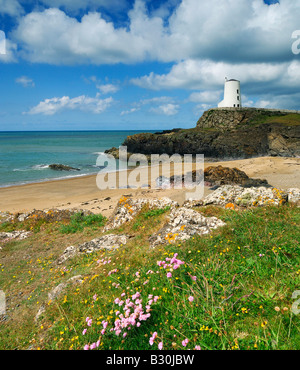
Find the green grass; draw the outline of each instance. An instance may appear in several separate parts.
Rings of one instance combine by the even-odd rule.
[[[215,216],[225,221],[227,225],[207,236],[195,236],[184,243],[166,244],[150,250],[148,238],[161,227],[168,212],[151,212],[145,209],[130,223],[112,232],[129,234],[133,236],[126,245],[115,251],[101,251],[76,257],[60,267],[54,263],[66,246],[85,241],[99,234],[101,230],[85,229],[74,234],[60,234],[60,224],[49,225],[29,239],[5,244],[0,269],[0,287],[8,294],[9,306],[6,320],[0,323],[0,349],[30,348],[53,349],[82,349],[84,345],[100,341],[98,349],[158,349],[158,342],[163,342],[163,349],[192,349],[199,344],[202,349],[239,350],[273,350],[300,349],[300,329],[299,316],[292,312],[292,293],[299,289],[300,276],[299,233],[300,216],[299,209],[292,206],[253,208],[242,211],[228,210],[210,206],[197,209],[207,216]],[[150,294],[160,297],[151,306],[150,317],[141,322],[140,327],[132,326],[130,330],[124,329],[119,336],[109,331],[122,309],[114,302],[116,298],[130,299],[137,291],[141,294],[144,310]],[[47,293],[56,285],[78,274],[82,276],[83,284],[69,286],[57,300],[48,303]],[[178,252],[177,258],[185,262],[173,271],[158,266],[157,262],[173,257]],[[34,316],[43,302],[47,309],[38,322],[34,322]],[[151,347],[149,340],[154,331],[158,333]],[[103,320],[108,323],[106,331],[102,336]],[[86,317],[92,318],[92,326],[87,326]],[[185,348],[181,343],[184,339],[190,340]],[[167,272],[173,273],[171,278],[167,278]],[[81,333],[86,327],[87,333]],[[195,298],[191,303],[189,297]]]
[[[268,115],[268,113],[262,113],[249,120],[246,125],[270,124],[281,124],[285,126],[296,126],[300,125],[300,114],[293,113],[287,114],[272,115]]]
[[[96,228],[103,226],[106,220],[106,218],[100,214],[98,214],[84,215],[80,213],[77,213],[72,216],[71,215],[70,223],[66,225],[62,225],[60,228],[60,232],[64,234],[76,233],[83,230],[85,227],[89,227]]]

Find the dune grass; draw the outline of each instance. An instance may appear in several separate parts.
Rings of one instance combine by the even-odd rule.
[[[150,250],[148,239],[164,222],[169,210],[162,212],[150,212],[145,208],[132,222],[112,231],[133,236],[126,245],[114,251],[104,251],[78,256],[68,261],[62,266],[56,265],[55,261],[67,246],[89,240],[101,234],[101,230],[89,226],[72,234],[61,234],[61,223],[47,223],[29,239],[7,243],[3,246],[0,270],[0,286],[7,296],[7,312],[0,324],[0,349],[81,349],[85,348],[108,349],[200,349],[243,350],[300,349],[300,327],[299,316],[292,311],[292,293],[300,289],[299,227],[300,221],[299,209],[292,206],[253,208],[240,211],[209,206],[196,209],[207,216],[215,216],[225,221],[227,225],[207,236],[195,236],[184,243],[166,244]],[[75,275],[80,275],[84,283],[77,285],[69,285],[58,299],[49,302],[48,293],[53,287]],[[36,322],[34,318],[42,303],[47,308]]]

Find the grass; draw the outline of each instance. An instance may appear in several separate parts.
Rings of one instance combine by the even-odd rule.
[[[104,225],[106,218],[100,214],[83,215],[82,213],[77,213],[70,217],[70,223],[66,225],[61,225],[60,230],[61,233],[66,234],[75,233],[81,231],[86,227],[92,227],[96,228],[101,227]]]
[[[252,119],[247,122],[247,125],[269,124],[281,124],[285,126],[296,126],[300,125],[300,114],[294,113],[274,115],[268,115],[268,112],[260,114],[259,114]]]
[[[100,349],[156,349],[161,341],[164,349],[193,349],[199,345],[202,349],[243,350],[300,349],[299,318],[291,309],[294,302],[292,295],[299,287],[300,268],[299,264],[300,216],[298,208],[290,206],[255,208],[238,211],[210,206],[197,209],[207,216],[215,216],[225,221],[227,225],[207,236],[195,236],[184,243],[166,244],[150,250],[148,238],[161,227],[169,210],[154,212],[145,209],[131,222],[112,232],[125,233],[133,236],[126,245],[115,251],[102,251],[75,257],[62,266],[56,265],[55,261],[67,246],[91,239],[102,232],[102,228],[86,227],[73,234],[61,234],[62,223],[48,223],[28,239],[3,245],[0,269],[0,286],[7,296],[7,314],[0,324],[0,349],[81,349],[88,344],[97,343]],[[117,298],[136,302],[132,297],[138,292],[141,296],[143,309],[146,315],[148,302],[151,316],[144,319],[139,327],[135,325],[122,329],[118,337],[112,329],[123,310],[124,305],[115,304]],[[79,285],[70,285],[57,300],[49,302],[48,293],[52,288],[78,274],[82,275],[83,283]],[[171,270],[174,265],[163,268],[158,261],[165,261],[168,265],[176,253],[178,259],[185,262],[176,269]],[[36,323],[34,317],[43,302],[47,309]],[[148,341],[157,332],[152,345]],[[150,296],[157,301],[149,304]],[[103,323],[106,328],[102,335]],[[93,321],[87,323],[87,317]]]

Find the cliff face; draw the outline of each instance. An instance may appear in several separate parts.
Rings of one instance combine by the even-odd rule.
[[[249,108],[231,109],[224,108],[222,109],[214,109],[204,112],[203,116],[199,119],[195,128],[183,130],[176,130],[169,132],[157,134],[145,133],[128,136],[123,145],[126,145],[129,153],[153,154],[161,154],[165,153],[171,155],[175,153],[182,154],[203,154],[207,157],[216,158],[246,158],[260,156],[283,156],[287,157],[300,156],[300,112],[290,111],[284,111]]]

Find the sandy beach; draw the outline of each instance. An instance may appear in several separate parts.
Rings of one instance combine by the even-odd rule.
[[[0,211],[19,212],[27,212],[37,208],[41,210],[53,208],[64,209],[68,209],[75,208],[89,210],[95,213],[102,213],[106,218],[110,216],[121,196],[131,196],[135,198],[156,197],[168,197],[173,200],[178,201],[181,205],[186,199],[186,192],[191,190],[183,189],[155,189],[155,181],[149,181],[149,169],[145,168],[139,168],[140,175],[138,184],[143,185],[145,187],[129,188],[121,188],[100,190],[97,185],[97,175],[92,175],[68,179],[43,182],[9,187],[0,189]],[[229,161],[211,162],[205,162],[204,167],[220,165],[233,168],[236,167],[245,172],[250,177],[255,178],[266,179],[273,186],[280,189],[284,189],[296,187],[300,187],[300,158],[272,157],[255,158]],[[176,164],[173,172],[177,174],[182,173],[182,165]],[[112,173],[108,175],[102,174],[98,178],[98,182],[103,180],[103,176],[109,176],[113,179],[116,174]],[[204,196],[212,191],[206,186],[204,190]],[[165,176],[172,174],[169,171],[161,173]],[[127,176],[131,176],[132,170],[127,172]],[[108,177],[105,179],[109,181]]]

